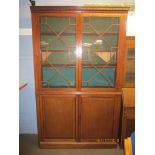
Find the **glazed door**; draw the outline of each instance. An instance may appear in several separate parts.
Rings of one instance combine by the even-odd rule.
[[[40,36],[41,66],[41,87],[44,88],[76,88],[77,84],[77,77],[76,79],[77,73],[77,67],[76,60],[77,62],[76,55],[77,51],[76,24],[76,17],[72,15],[72,16],[67,15],[61,16],[63,15],[59,15],[55,16],[41,16],[40,19]]]
[[[116,87],[117,57],[118,53],[119,37],[120,19],[118,16],[114,17],[104,16],[98,15],[86,15],[88,16],[83,16],[82,21],[83,19],[82,32],[82,88],[114,88]]]

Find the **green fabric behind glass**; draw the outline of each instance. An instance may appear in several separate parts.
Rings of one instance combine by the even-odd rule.
[[[101,74],[98,74],[96,70],[92,68],[84,68],[83,71],[83,81],[86,81],[90,79],[91,77],[91,79],[88,85],[87,86],[87,82],[83,82],[83,87],[114,87],[115,83],[115,68],[98,68],[98,72],[99,70]],[[60,73],[62,74],[57,74],[55,70],[48,67],[43,67],[42,72],[43,77],[43,81],[49,81],[43,83],[44,87],[74,87],[75,83],[75,68],[66,68]],[[61,75],[62,75],[66,77],[66,80],[63,79]],[[55,78],[51,79],[51,77],[55,75],[56,74]],[[57,67],[58,70],[61,68]],[[104,79],[103,77],[104,74]]]
[[[97,70],[93,68],[84,68],[82,69],[83,81],[82,86],[85,87],[114,87],[115,85],[115,68],[97,68]],[[90,78],[90,82],[87,84],[86,80],[87,81],[89,81],[89,80]],[[99,72],[101,73],[98,73]]]
[[[61,71],[61,74],[58,74],[55,70],[48,67],[43,67],[42,70],[42,77],[43,75],[42,79],[46,82],[43,82],[43,86],[46,87],[75,87],[75,68],[66,68]],[[57,66],[57,70],[59,70],[62,68],[58,67]],[[53,75],[56,75],[52,80],[51,77],[55,76]]]

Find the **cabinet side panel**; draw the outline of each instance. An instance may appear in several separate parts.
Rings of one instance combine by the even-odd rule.
[[[33,53],[34,65],[35,81],[35,87],[36,93],[38,92],[40,85],[40,55],[39,50],[40,52],[39,47],[39,19],[38,15],[34,14],[32,14],[32,30],[33,46]]]
[[[119,134],[120,125],[119,127],[120,120],[120,116],[121,104],[121,95],[118,95],[116,96],[115,97],[114,111],[113,126],[113,138],[118,138]]]
[[[119,26],[120,30],[119,39],[118,54],[118,58],[117,62],[118,61],[117,69],[116,73],[117,71],[117,77],[116,81],[118,90],[121,90],[123,83],[122,84],[123,74],[124,59],[125,47],[125,43],[126,37],[125,39],[126,33],[126,24],[127,14],[122,14],[120,18],[120,28]]]

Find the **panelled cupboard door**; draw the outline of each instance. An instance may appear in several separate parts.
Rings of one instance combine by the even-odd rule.
[[[42,123],[42,135],[43,139],[75,139],[75,127],[76,101],[76,97],[74,96],[68,95],[70,96],[56,95],[43,95],[42,97],[41,95],[41,100],[40,104],[41,112],[42,116],[40,117],[43,118]]]
[[[84,141],[94,141],[101,142],[106,139],[117,138],[117,128],[115,129],[116,126],[118,126],[119,118],[119,114],[120,100],[116,100],[116,98],[112,96],[103,97],[101,96],[83,96],[85,97],[81,97],[81,139]],[[114,130],[115,132],[115,133],[113,132]]]

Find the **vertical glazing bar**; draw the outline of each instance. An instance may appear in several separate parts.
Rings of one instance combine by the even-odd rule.
[[[77,74],[76,78],[77,77],[76,81],[77,85],[77,90],[79,91],[81,90],[82,80],[82,61],[81,63],[82,56],[82,17],[79,13],[77,16],[76,29],[76,35],[77,41],[76,54],[77,58],[76,56],[77,60],[76,58],[77,62],[76,74],[77,72],[76,76]]]

